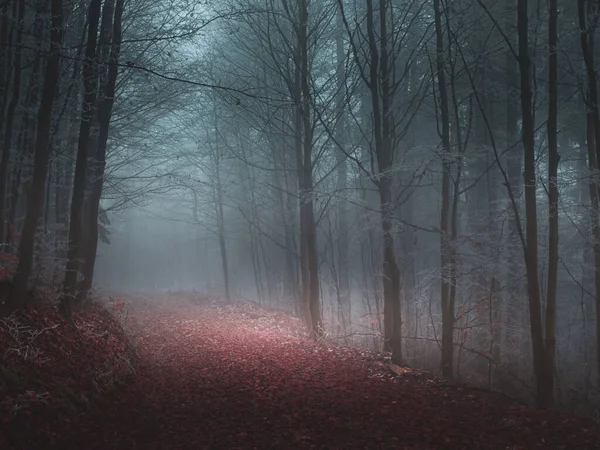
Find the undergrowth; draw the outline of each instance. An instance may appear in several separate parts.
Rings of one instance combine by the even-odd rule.
[[[0,423],[9,441],[27,439],[28,430],[33,427],[49,427],[43,418],[71,415],[88,409],[110,392],[119,389],[134,375],[134,353],[121,324],[124,314],[122,301],[112,300],[105,304],[90,300],[68,320],[59,313],[56,305],[45,305],[14,313],[0,319],[0,400]],[[50,435],[54,432],[49,428],[45,431]]]

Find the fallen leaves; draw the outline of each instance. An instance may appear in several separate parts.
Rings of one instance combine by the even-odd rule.
[[[562,448],[599,448],[600,430],[595,423],[552,412],[534,411],[491,393],[469,391],[465,386],[444,385],[427,373],[384,364],[376,354],[308,340],[300,321],[278,311],[266,311],[252,305],[222,306],[214,302],[194,302],[172,296],[167,304],[155,299],[131,299],[123,306],[135,320],[124,324],[135,344],[138,356],[135,382],[119,392],[107,392],[103,403],[92,410],[52,421],[49,425],[54,441],[42,448],[134,449],[267,448]],[[85,337],[93,340],[101,327],[95,326]]]
[[[8,425],[12,441],[32,434],[34,429],[47,418],[53,419],[73,414],[74,409],[86,407],[90,404],[90,398],[100,397],[132,374],[129,346],[123,330],[116,320],[97,304],[90,304],[75,315],[72,322],[65,320],[54,307],[48,306],[32,309],[6,317],[0,322],[0,399],[0,420]]]

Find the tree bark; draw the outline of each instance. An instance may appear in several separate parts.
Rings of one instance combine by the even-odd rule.
[[[558,8],[556,0],[550,0],[549,23],[549,106],[547,127],[548,143],[548,196],[549,208],[548,265],[547,292],[545,326],[545,366],[544,374],[546,378],[544,385],[545,391],[543,395],[547,400],[546,407],[553,407],[554,375],[556,344],[556,304],[559,256],[558,251],[559,231],[558,208],[558,169],[559,159],[557,138],[558,94],[558,64],[557,47],[558,43],[557,34]]]
[[[518,43],[519,55],[518,60],[520,71],[521,90],[522,134],[522,139],[524,154],[525,215],[526,219],[526,244],[524,248],[524,254],[528,291],[530,327],[534,372],[536,383],[536,401],[539,408],[546,408],[551,399],[547,398],[545,353],[543,335],[542,318],[538,266],[538,229],[536,187],[535,151],[533,112],[533,98],[531,76],[531,63],[529,53],[528,30],[528,0],[518,0],[517,6],[518,18]]]
[[[318,254],[316,224],[314,214],[313,167],[312,153],[313,145],[313,130],[311,112],[311,90],[309,78],[308,49],[308,0],[299,0],[298,5],[298,21],[296,25],[295,75],[293,97],[295,104],[294,122],[295,134],[295,145],[298,173],[298,182],[300,197],[300,250],[302,282],[302,294],[305,320],[312,335],[316,338],[321,337],[324,331],[322,323],[320,297]]]
[[[10,81],[13,67],[12,60],[12,38],[14,26],[14,19],[16,0],[9,0],[4,3],[1,8],[0,35],[0,137],[2,136],[5,126],[5,121],[8,98]],[[12,6],[13,22],[9,27],[9,11]]]
[[[17,25],[15,57],[13,63],[14,67],[13,84],[11,100],[8,106],[4,123],[4,131],[2,151],[0,162],[0,242],[4,242],[7,223],[6,217],[7,193],[9,182],[9,170],[12,142],[12,134],[16,109],[20,99],[22,64],[22,54],[23,50],[21,46],[23,39],[24,24],[25,0],[18,0],[17,9]]]
[[[522,146],[519,134],[519,103],[513,100],[519,95],[519,84],[518,69],[511,50],[507,49],[505,53],[506,73],[506,110],[506,135],[505,144],[507,149],[506,166],[507,177],[515,199],[520,199],[523,187],[522,168]],[[508,326],[521,326],[521,319],[522,303],[517,300],[523,297],[525,289],[525,284],[522,280],[522,273],[520,265],[513,264],[519,257],[520,249],[512,243],[519,237],[519,226],[515,213],[509,215],[508,228],[508,240],[503,244],[507,249],[504,262],[506,279],[505,283],[508,287],[506,309],[507,314],[506,321]],[[516,39],[511,37],[515,34],[507,30],[514,28],[516,20],[515,0],[506,0],[505,11],[506,20],[505,28],[509,34],[507,38],[512,40],[516,47]],[[522,345],[521,340],[516,333],[505,333],[505,346],[509,349],[519,349]],[[520,212],[521,201],[517,200],[516,206]],[[512,208],[509,203],[508,208]]]
[[[336,189],[338,198],[337,203],[336,225],[337,233],[338,268],[337,279],[338,315],[344,335],[346,334],[351,320],[351,309],[350,286],[348,260],[349,250],[347,215],[347,204],[345,191],[347,183],[347,159],[344,151],[338,149],[336,153],[337,175],[337,184]],[[346,100],[345,76],[344,69],[345,55],[343,39],[343,24],[341,18],[341,14],[337,14],[336,57],[336,77],[337,87],[336,102],[337,118],[335,132],[337,137],[338,145],[344,147],[346,141],[345,136],[347,131],[345,118],[346,110],[345,106]]]
[[[451,162],[449,105],[445,74],[446,70],[444,54],[444,44],[442,26],[442,13],[440,7],[440,0],[433,0],[434,7],[437,57],[436,62],[436,71],[440,100],[439,106],[441,117],[442,139],[442,200],[440,229],[441,235],[441,278],[442,334],[442,353],[441,362],[442,376],[446,378],[453,378],[453,361],[454,345],[453,341],[454,327],[454,299],[451,293],[452,258],[451,254],[451,211],[450,198],[451,194],[450,179],[450,166]]]
[[[231,303],[230,287],[229,268],[227,252],[224,216],[223,203],[223,188],[221,182],[220,161],[217,161],[216,168],[216,175],[215,202],[218,230],[219,246],[221,254],[225,297],[227,303]],[[220,158],[219,154],[216,159]],[[218,143],[214,144],[218,147]]]
[[[377,162],[377,184],[379,192],[383,247],[383,258],[382,277],[384,305],[384,348],[392,352],[392,364],[403,365],[401,328],[402,324],[400,294],[400,270],[396,261],[393,229],[394,223],[394,208],[392,190],[393,151],[391,141],[392,135],[390,111],[391,101],[390,78],[391,74],[389,65],[387,25],[387,0],[379,0],[379,40],[376,35],[373,0],[367,0],[367,34],[370,62],[369,67],[368,86],[371,96],[375,150]]]
[[[51,0],[51,47],[45,73],[40,105],[37,118],[37,128],[34,158],[34,170],[32,184],[27,197],[27,209],[19,246],[19,260],[14,280],[14,292],[9,301],[9,309],[22,308],[26,303],[26,295],[32,267],[36,230],[39,216],[43,208],[44,194],[48,169],[50,132],[52,109],[55,99],[60,70],[60,57],[63,35],[63,9],[62,0]]]
[[[86,185],[86,175],[88,164],[88,154],[90,145],[94,139],[98,139],[97,135],[91,136],[92,127],[96,112],[96,104],[98,93],[97,64],[96,56],[97,48],[97,38],[101,8],[101,0],[92,0],[89,8],[88,25],[88,37],[86,47],[85,60],[83,65],[84,93],[76,159],[70,212],[69,241],[67,253],[67,260],[60,309],[66,316],[70,316],[76,299],[78,278],[80,266],[80,256],[81,238],[83,230],[83,216]]]
[[[587,76],[587,83],[585,97],[585,101],[587,112],[587,132],[588,164],[591,170],[590,193],[593,243],[595,260],[594,274],[596,294],[596,348],[597,382],[600,383],[600,248],[599,187],[598,182],[600,158],[600,113],[598,107],[597,76],[594,59],[595,51],[595,45],[594,40],[599,18],[597,4],[583,0],[578,0],[578,19],[580,30],[580,43]]]
[[[114,103],[122,34],[122,18],[124,7],[124,0],[117,0],[114,12],[114,18],[108,68],[103,92],[98,107],[98,115],[99,131],[93,175],[92,191],[88,200],[88,241],[84,247],[84,260],[82,269],[83,279],[79,295],[82,300],[92,286],[99,237],[98,233],[98,221],[105,173],[107,145],[112,111]],[[103,29],[105,20],[113,19],[109,9],[109,13],[103,15]],[[108,47],[108,39],[102,37],[107,31],[101,34],[101,42]]]

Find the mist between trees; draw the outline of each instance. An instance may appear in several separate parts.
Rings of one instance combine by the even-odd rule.
[[[185,0],[5,0],[0,1],[0,231],[4,284],[12,290],[3,303],[7,311],[29,306],[31,289],[59,292],[61,310],[68,315],[94,287],[120,290],[198,290],[226,301],[250,301],[298,314],[315,337],[391,352],[392,363],[440,371],[444,377],[472,381],[537,404],[593,415],[599,405],[600,228],[598,178],[600,142],[595,39],[600,14],[600,2],[587,0],[430,0],[235,0],[202,2]]]

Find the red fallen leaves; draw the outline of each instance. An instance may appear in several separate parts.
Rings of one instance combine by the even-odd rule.
[[[74,315],[72,322],[65,320],[55,307],[48,306],[29,310],[3,318],[0,323],[0,399],[0,421],[6,424],[12,440],[31,434],[32,430],[45,423],[45,419],[72,413],[72,408],[83,408],[89,401],[131,374],[131,366],[123,363],[129,358],[129,345],[120,324],[98,304],[91,304]]]
[[[600,429],[595,423],[556,413],[537,411],[515,404],[500,396],[443,384],[423,372],[405,370],[396,375],[359,350],[331,346],[306,339],[298,321],[284,314],[248,306],[193,305],[184,299],[170,298],[168,305],[150,300],[127,303],[127,308],[136,318],[135,325],[127,325],[139,355],[135,381],[123,391],[106,394],[105,401],[89,411],[48,422],[47,434],[39,433],[36,447],[13,444],[14,448],[106,449],[299,448],[562,448],[600,448]]]

